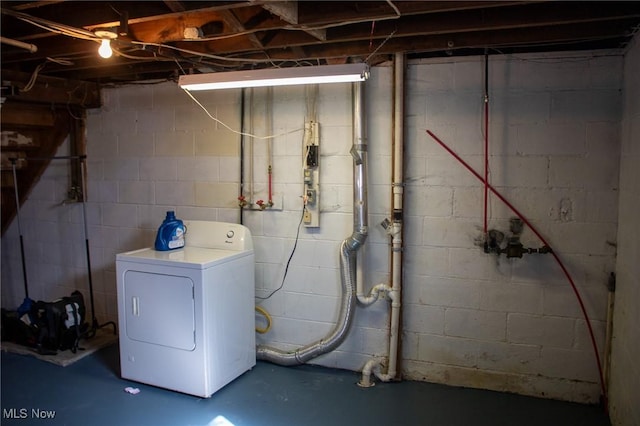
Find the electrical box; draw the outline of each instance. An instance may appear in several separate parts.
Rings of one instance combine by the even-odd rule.
[[[315,145],[310,145],[307,147],[308,151],[306,159],[306,166],[311,168],[316,167],[317,167],[318,163],[318,146],[317,144]]]
[[[305,132],[303,150],[303,195],[305,202],[305,210],[303,216],[303,223],[305,227],[319,227],[320,209],[320,188],[319,184],[320,170],[319,131],[318,123],[313,121],[305,123]]]

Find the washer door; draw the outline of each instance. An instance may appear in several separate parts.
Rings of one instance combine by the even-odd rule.
[[[129,270],[125,272],[124,283],[126,332],[128,337],[133,340],[185,350],[189,351],[195,349],[195,317],[194,284],[192,280],[187,277]]]

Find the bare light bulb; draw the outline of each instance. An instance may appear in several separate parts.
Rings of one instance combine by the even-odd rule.
[[[110,45],[110,40],[108,39],[102,39],[100,48],[98,50],[99,55],[103,58],[109,58],[112,56],[113,52]]]

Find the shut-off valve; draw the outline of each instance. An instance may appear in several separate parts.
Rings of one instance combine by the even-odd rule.
[[[539,248],[528,248],[524,247],[520,240],[520,237],[524,226],[522,220],[518,218],[512,218],[510,221],[510,230],[512,235],[506,239],[504,244],[505,236],[501,231],[495,230],[488,231],[484,244],[484,249],[485,253],[506,254],[506,258],[522,258],[524,254],[535,254],[533,253],[546,254],[552,252],[551,248],[545,245]]]

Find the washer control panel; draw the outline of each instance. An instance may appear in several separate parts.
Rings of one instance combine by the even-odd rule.
[[[206,248],[214,248],[228,250],[248,250],[253,249],[251,234],[248,228],[242,225],[233,223],[187,220],[183,220],[187,229],[185,236],[185,245]]]

